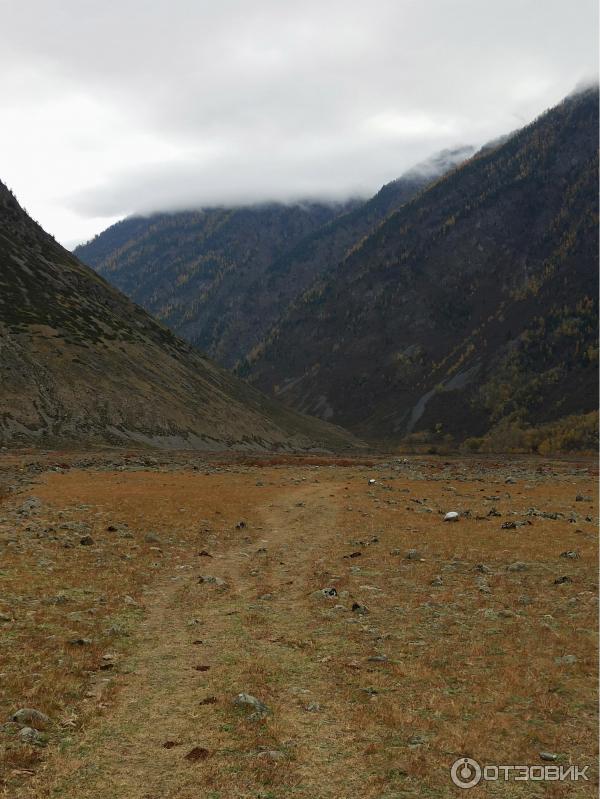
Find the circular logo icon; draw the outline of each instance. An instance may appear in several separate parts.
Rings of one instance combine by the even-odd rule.
[[[467,789],[474,787],[480,782],[482,775],[482,770],[478,762],[470,758],[461,757],[452,764],[451,771],[451,778],[454,784],[460,788]]]

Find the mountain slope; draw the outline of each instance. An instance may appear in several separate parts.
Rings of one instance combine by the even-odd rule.
[[[305,236],[345,210],[347,205],[312,204],[271,204],[234,208],[213,208],[129,218],[109,228],[86,245],[76,248],[75,254],[128,296],[170,327],[173,331],[227,366],[232,365],[245,351],[241,307],[248,316],[254,314],[250,284],[261,278],[265,270],[278,253],[293,246]]]
[[[0,182],[0,443],[62,444],[135,442],[165,446],[211,448],[338,447],[354,443],[346,432],[291,412],[213,364],[154,320],[60,246],[26,215],[10,192]]]
[[[253,382],[297,408],[323,416],[374,438],[400,437],[420,431],[424,438],[479,436],[506,425],[534,426],[596,409],[597,349],[597,158],[598,90],[590,90],[567,100],[495,148],[487,148],[395,212],[354,250],[333,273],[313,284],[241,369]]]
[[[247,355],[278,321],[284,309],[318,278],[343,258],[347,251],[390,213],[412,197],[428,183],[471,154],[471,147],[444,152],[385,186],[368,202],[351,201],[341,205],[305,204],[286,205],[272,204],[237,208],[218,208],[158,215],[143,219],[133,217],[115,225],[75,251],[76,255],[185,339],[198,346],[223,365],[232,366]]]
[[[393,211],[399,208],[420,192],[426,186],[473,154],[473,148],[467,146],[442,152],[425,162],[408,171],[399,178],[385,185],[369,200],[332,220],[301,240],[294,248],[284,252],[270,264],[261,280],[255,280],[249,295],[253,301],[244,305],[244,322],[251,333],[247,339],[245,355],[252,359],[253,351],[285,314],[289,306],[317,280],[332,271],[351,249],[356,246]],[[254,310],[251,314],[251,304]]]

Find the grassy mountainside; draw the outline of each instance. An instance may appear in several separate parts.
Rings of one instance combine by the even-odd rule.
[[[287,410],[210,362],[162,326],[60,246],[26,215],[10,192],[0,182],[0,444],[37,443],[49,444],[134,442],[164,446],[208,448],[337,447],[352,443],[352,437],[340,430]]]
[[[75,254],[185,339],[198,346],[223,365],[231,366],[248,355],[278,321],[285,309],[317,279],[342,260],[346,253],[390,213],[412,197],[428,183],[472,153],[472,148],[465,147],[442,153],[385,186],[367,202],[351,201],[341,205],[304,204],[300,205],[273,204],[242,208],[224,208],[156,215],[145,219],[130,218],[106,230],[89,243],[76,249]]]
[[[372,438],[401,438],[409,434],[424,441],[457,441],[471,437],[504,436],[571,416],[576,418],[597,408],[598,93],[593,89],[570,98],[495,148],[487,148],[391,215],[347,257],[338,269],[310,287],[241,369],[256,384],[297,408],[331,419]]]

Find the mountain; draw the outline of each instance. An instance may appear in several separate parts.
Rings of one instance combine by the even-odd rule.
[[[74,251],[76,255],[176,333],[226,366],[232,365],[245,352],[245,333],[258,312],[252,285],[261,280],[267,267],[280,252],[292,247],[304,237],[345,210],[349,205],[308,203],[287,205],[274,203],[247,207],[220,208],[157,214],[147,217],[132,217],[119,222]]]
[[[597,409],[598,91],[591,89],[569,98],[522,130],[480,153],[437,181],[393,213],[342,260],[304,293],[240,368],[258,386],[299,409],[322,416],[372,439],[396,440],[411,435],[413,440],[457,442],[469,438],[472,448],[485,447],[493,437],[500,446],[538,426],[555,425],[569,417],[561,435],[582,415]]]
[[[200,348],[224,366],[231,367],[250,353],[278,321],[283,311],[319,277],[343,258],[347,251],[392,211],[412,197],[429,182],[472,154],[472,148],[459,148],[441,153],[385,186],[368,202],[351,201],[335,205],[311,203],[283,205],[278,203],[236,208],[217,208],[129,218],[109,228],[87,244],[74,250],[77,256],[164,323],[177,334]]]
[[[0,182],[0,443],[57,445],[104,444],[145,444],[169,447],[215,449],[298,448],[354,446],[357,442],[347,432],[288,410],[212,363],[170,332],[59,245],[26,215],[8,189]]]
[[[252,359],[255,349],[286,313],[289,306],[293,303],[320,278],[328,274],[345,256],[355,246],[390,214],[412,198],[427,185],[474,153],[472,147],[462,147],[452,150],[446,150],[410,170],[397,179],[385,185],[370,199],[332,220],[301,240],[294,248],[284,251],[270,264],[261,280],[254,282],[250,295],[258,310],[250,318],[248,304],[243,309],[250,333],[245,342],[245,360]]]

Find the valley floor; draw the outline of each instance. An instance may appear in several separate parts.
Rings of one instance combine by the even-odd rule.
[[[348,462],[301,458],[221,461],[192,455],[4,453],[0,463],[0,715],[0,797],[94,799],[389,799],[465,795],[450,780],[450,765],[462,755],[486,764],[542,764],[541,751],[557,756],[555,764],[589,766],[587,783],[482,783],[479,796],[595,796],[597,792],[596,744],[597,616],[597,466],[590,461],[415,458]],[[41,710],[50,720],[23,742],[22,726],[7,720],[22,706]],[[259,718],[232,700],[242,691],[260,699],[270,711]],[[445,512],[460,511],[457,523],[444,523]]]

